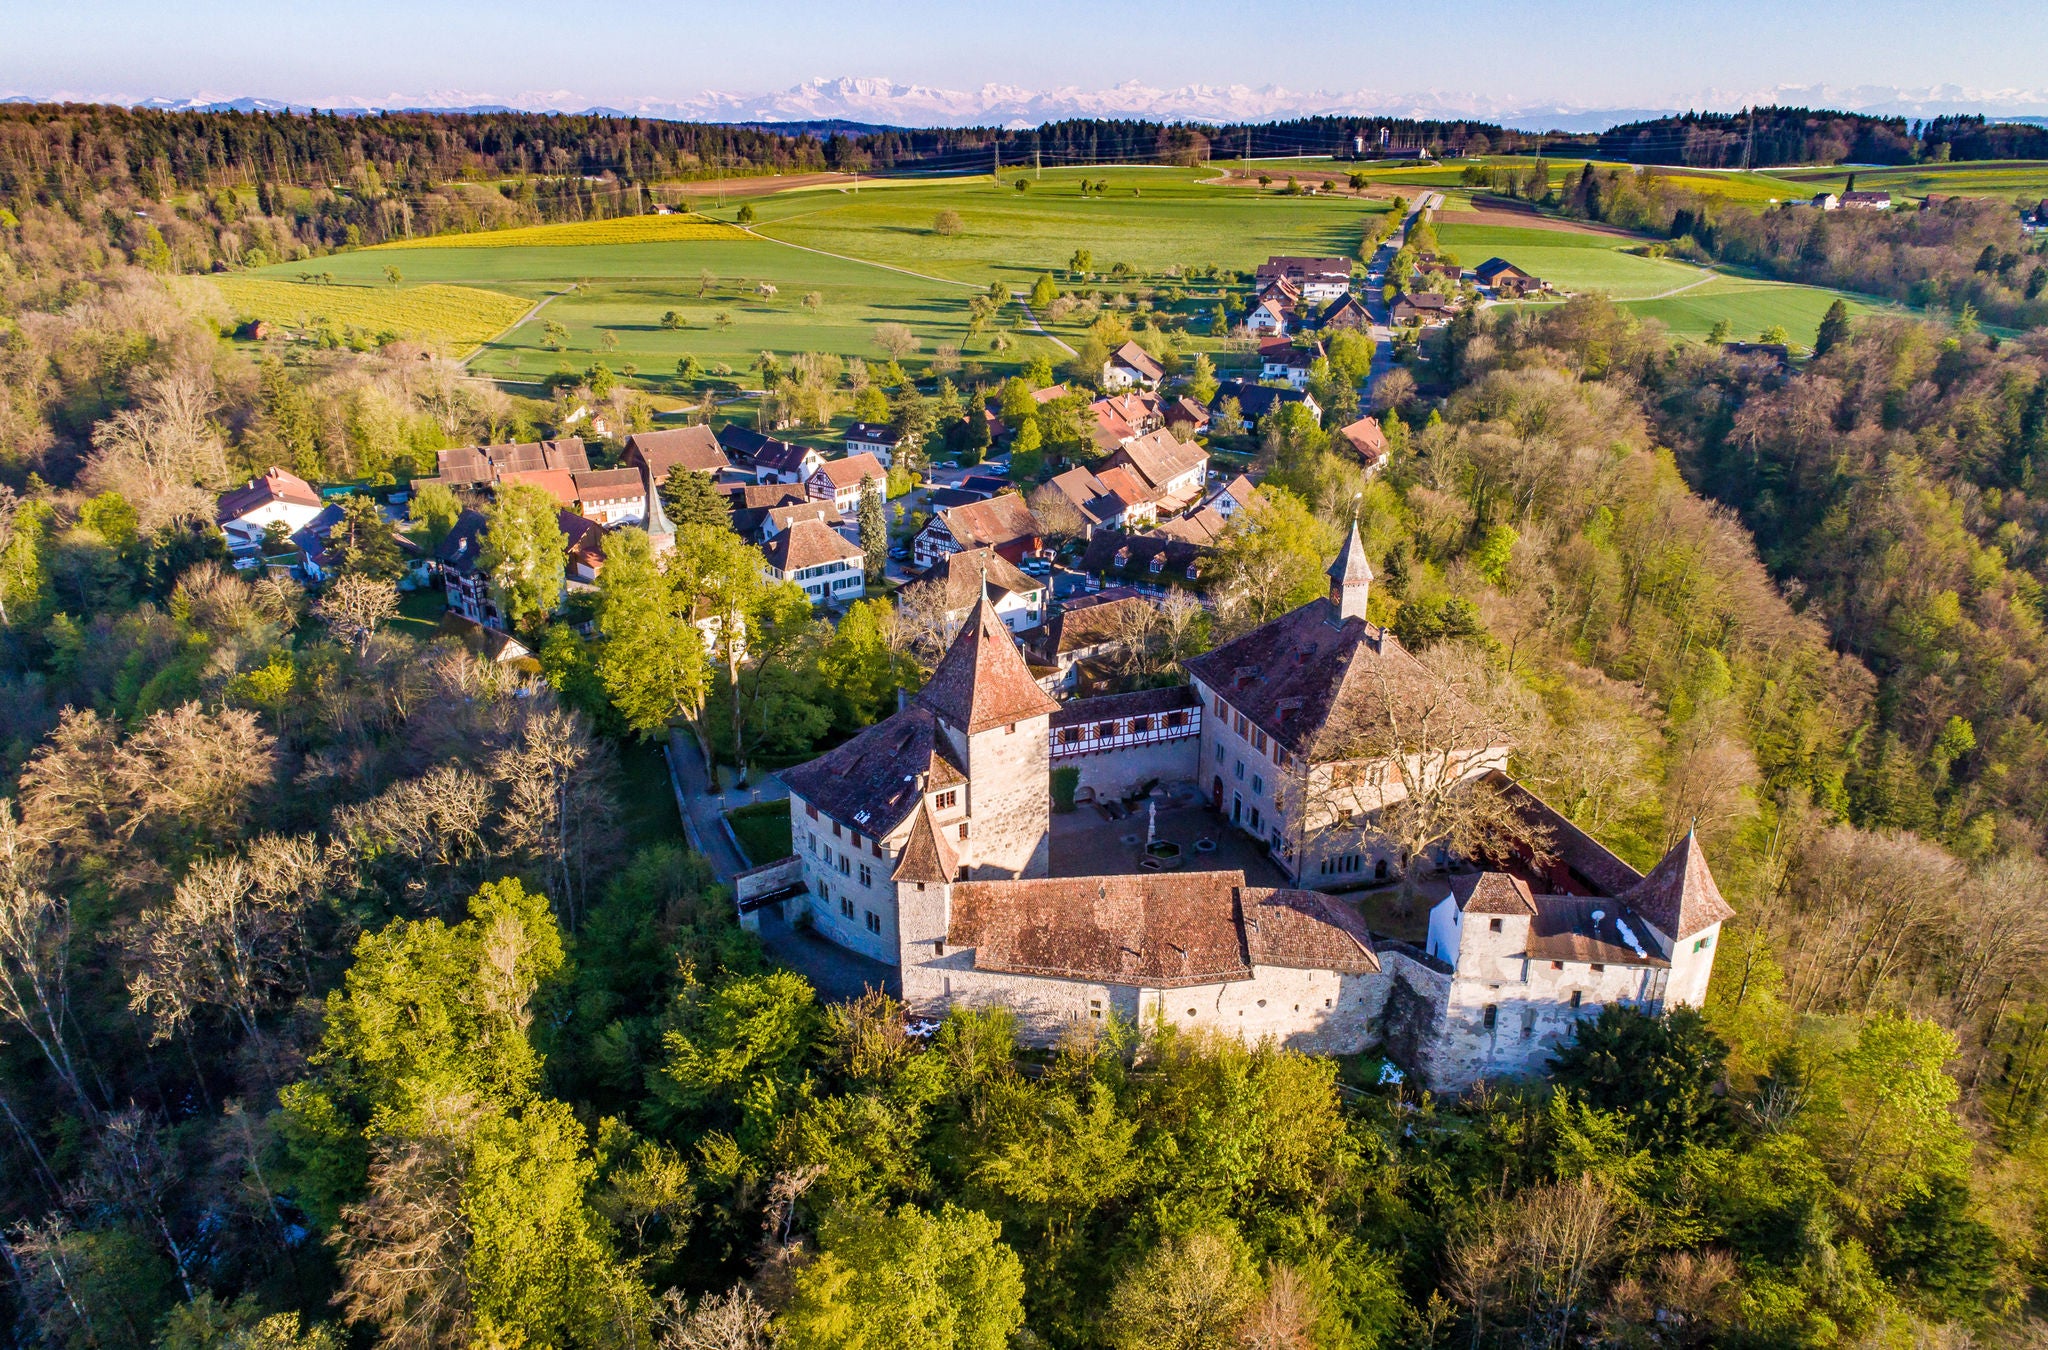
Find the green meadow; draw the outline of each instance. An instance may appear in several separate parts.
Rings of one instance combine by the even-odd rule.
[[[1842,191],[1853,173],[1857,189],[1917,197],[1938,193],[2037,200],[2048,196],[2048,161],[1979,161],[1947,164],[1927,164],[1884,169],[1828,167],[1769,171],[1771,175],[1798,189],[1786,195],[1809,196],[1824,190]]]

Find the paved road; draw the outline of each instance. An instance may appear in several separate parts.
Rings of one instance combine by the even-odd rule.
[[[721,773],[721,791],[711,793],[704,761],[693,736],[680,730],[671,734],[668,749],[671,778],[690,845],[711,860],[718,879],[727,882],[750,866],[734,846],[721,817],[726,811],[755,802],[786,799],[788,792],[780,780],[758,769],[751,773],[749,790],[737,791],[722,785],[730,770]]]
[[[1386,303],[1381,293],[1394,259],[1405,243],[1410,229],[1424,211],[1440,208],[1443,199],[1440,193],[1426,192],[1413,203],[1397,231],[1384,241],[1368,266],[1368,278],[1365,300],[1372,325],[1369,331],[1375,342],[1373,360],[1366,382],[1367,396],[1379,378],[1393,368],[1393,332]]]

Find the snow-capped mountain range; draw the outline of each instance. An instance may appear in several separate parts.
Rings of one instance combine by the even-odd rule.
[[[7,100],[44,99],[109,102],[172,110],[271,110],[316,108],[346,112],[375,110],[596,112],[677,120],[762,123],[839,121],[880,126],[1029,126],[1069,118],[1134,118],[1163,121],[1259,122],[1317,115],[1376,115],[1433,119],[1471,118],[1532,130],[1587,131],[1689,108],[1728,110],[1769,103],[1921,118],[1949,112],[2032,118],[2048,116],[2048,89],[1979,90],[1952,85],[1925,88],[1797,86],[1752,90],[1701,90],[1661,107],[1628,108],[1504,98],[1463,91],[1300,91],[1272,85],[1190,85],[1167,90],[1134,80],[1103,89],[1031,89],[999,84],[956,90],[879,78],[812,79],[783,90],[755,95],[712,90],[676,98],[649,97],[600,102],[567,90],[533,90],[510,94],[450,90],[278,100],[199,94],[184,98],[141,97],[56,91],[11,94]]]

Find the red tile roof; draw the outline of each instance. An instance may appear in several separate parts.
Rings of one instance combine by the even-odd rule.
[[[306,481],[278,467],[272,466],[262,478],[252,480],[243,488],[231,490],[220,497],[217,506],[217,518],[223,522],[236,520],[274,501],[318,508],[322,505],[318,492]]]
[[[664,482],[672,468],[681,467],[696,472],[716,473],[730,467],[730,461],[710,428],[702,425],[631,434],[626,441],[625,456],[628,460],[646,464],[657,486]]]
[[[837,490],[857,487],[868,478],[874,478],[879,483],[886,483],[887,471],[872,452],[863,452],[858,454],[827,461],[812,475],[823,474]]]
[[[962,504],[940,512],[940,520],[962,547],[999,546],[1026,538],[1035,538],[1043,534],[1043,527],[1021,497],[1010,492],[986,500]]]
[[[878,839],[885,836],[902,823],[923,800],[921,792],[959,785],[967,781],[930,709],[915,702],[808,763],[779,771],[778,775],[798,797],[828,816]]]
[[[855,561],[863,558],[863,551],[829,526],[814,520],[799,520],[772,538],[762,549],[769,565],[786,575],[801,569],[845,561]]]
[[[996,617],[993,606],[984,599],[978,601],[916,701],[969,735],[1053,712],[1057,705],[1035,682],[1011,634]]]
[[[1148,380],[1156,381],[1163,377],[1163,370],[1144,349],[1133,340],[1125,343],[1112,354],[1109,364],[1127,367]]]
[[[912,823],[911,832],[904,844],[891,879],[895,881],[947,884],[958,878],[957,854],[935,822],[928,803],[921,801]]]
[[[573,507],[579,498],[572,472],[556,469],[514,471],[501,474],[496,482],[503,485],[524,484],[538,487],[546,491],[565,507]]]
[[[1163,490],[1166,483],[1203,465],[1209,456],[1198,443],[1179,441],[1169,429],[1161,428],[1120,447],[1111,458],[1111,463],[1128,463],[1153,490]]]
[[[1734,911],[1721,895],[1693,831],[1689,831],[1639,883],[1620,894],[1619,899],[1635,907],[1661,931],[1681,940],[1734,916]]]

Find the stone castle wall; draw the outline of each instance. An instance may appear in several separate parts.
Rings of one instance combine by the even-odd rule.
[[[970,820],[968,839],[952,841],[973,880],[1045,877],[1050,867],[1050,798],[1048,718],[1043,715],[969,736],[967,750],[967,807]]]
[[[1085,753],[1061,755],[1052,761],[1052,767],[1080,769],[1079,787],[1092,788],[1097,798],[1121,798],[1134,793],[1149,782],[1175,783],[1195,780],[1199,767],[1199,737],[1191,735],[1172,740]]]

